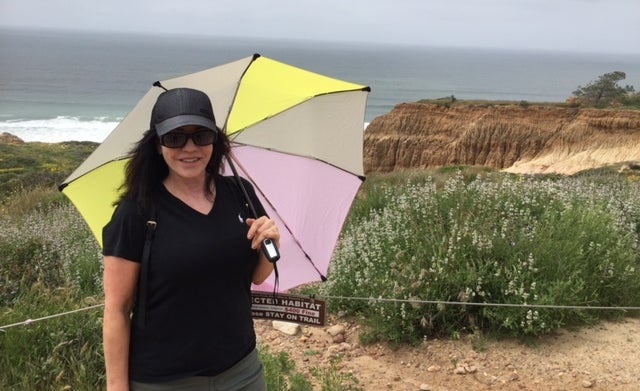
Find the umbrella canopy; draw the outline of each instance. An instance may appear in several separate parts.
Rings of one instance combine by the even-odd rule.
[[[168,89],[186,87],[203,90],[212,100],[216,120],[231,140],[231,155],[240,175],[252,183],[268,214],[279,225],[281,233],[279,290],[285,290],[307,282],[321,280],[326,273],[331,256],[347,213],[363,178],[363,144],[364,116],[369,88],[317,74],[260,56],[255,55],[240,60],[188,75],[162,81],[162,85]],[[153,87],[142,98],[133,109],[96,150],[59,187],[80,212],[100,244],[102,229],[110,219],[124,176],[124,169],[130,150],[148,128],[151,110],[162,89]],[[254,289],[270,291],[273,287],[273,277]]]

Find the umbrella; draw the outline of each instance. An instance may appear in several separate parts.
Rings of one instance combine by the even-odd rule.
[[[212,100],[216,119],[231,140],[231,157],[240,175],[252,183],[268,214],[279,225],[281,233],[279,290],[284,291],[308,282],[323,280],[346,215],[364,177],[363,164],[363,145],[364,115],[369,88],[364,86],[324,76],[257,55],[194,73],[160,82],[166,88],[190,87],[204,91]],[[124,176],[124,169],[130,149],[148,127],[151,109],[162,89],[153,86],[104,141],[60,186],[61,191],[72,201],[101,245],[101,229],[110,219]],[[270,291],[274,286],[274,275],[253,290]]]

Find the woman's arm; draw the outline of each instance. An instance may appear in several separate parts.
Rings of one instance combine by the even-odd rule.
[[[267,279],[274,269],[273,263],[269,262],[266,257],[261,248],[262,241],[265,239],[271,239],[278,248],[280,236],[278,228],[273,221],[265,216],[263,216],[257,219],[247,219],[246,221],[249,226],[249,230],[247,236],[251,241],[251,247],[259,252],[259,261],[253,273],[252,280],[254,284],[259,285]]]
[[[140,268],[140,264],[122,258],[111,256],[104,256],[104,283],[105,302],[103,324],[103,341],[108,391],[129,391],[128,359],[129,355],[130,327],[130,313],[133,306]]]

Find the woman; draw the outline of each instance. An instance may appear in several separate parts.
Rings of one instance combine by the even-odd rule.
[[[252,219],[234,177],[221,176],[223,156],[229,152],[229,139],[217,128],[209,98],[202,91],[180,88],[166,91],[159,96],[152,110],[150,128],[136,145],[126,169],[124,191],[111,220],[103,230],[104,280],[105,301],[103,335],[108,390],[225,390],[264,391],[266,387],[256,348],[256,341],[251,314],[251,283],[260,284],[271,274],[273,267],[259,248],[263,240],[270,239],[279,246],[279,232],[273,221],[267,217],[249,182],[243,181],[260,218]],[[153,235],[148,260],[143,260],[145,238],[150,231]],[[147,220],[153,220],[157,223],[147,228]]]

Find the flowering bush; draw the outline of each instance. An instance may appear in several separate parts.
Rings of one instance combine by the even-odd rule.
[[[98,294],[101,290],[101,276],[100,269],[102,264],[97,243],[90,233],[83,220],[71,204],[67,202],[52,202],[18,216],[4,216],[0,230],[0,268],[3,272],[3,288],[0,292],[0,306],[7,306],[19,298],[20,294],[28,292],[35,283],[43,290],[67,289],[72,290],[77,295],[89,295]]]
[[[82,219],[70,203],[60,198],[41,200],[37,207],[23,209],[17,205],[22,205],[29,196],[26,192],[24,197],[11,199],[4,206],[13,213],[0,214],[0,318],[0,325],[6,325],[61,313],[99,303],[102,299],[101,288],[102,264],[97,243]],[[80,315],[71,315],[0,331],[0,389],[37,389],[41,390],[80,389],[99,389],[104,380],[101,343],[101,312],[91,311]]]
[[[428,336],[479,330],[490,330],[522,336],[546,333],[563,326],[619,312],[598,312],[590,310],[472,305],[478,303],[574,306],[633,306],[640,302],[640,282],[639,257],[640,219],[639,187],[637,182],[580,178],[541,179],[490,174],[467,181],[459,171],[440,186],[430,177],[408,181],[401,185],[389,186],[379,181],[364,189],[363,203],[373,199],[369,212],[361,205],[346,227],[334,254],[327,284],[321,288],[328,297],[370,298],[370,300],[332,299],[329,304],[335,309],[361,315],[370,323],[370,338],[401,342],[416,341]]]

